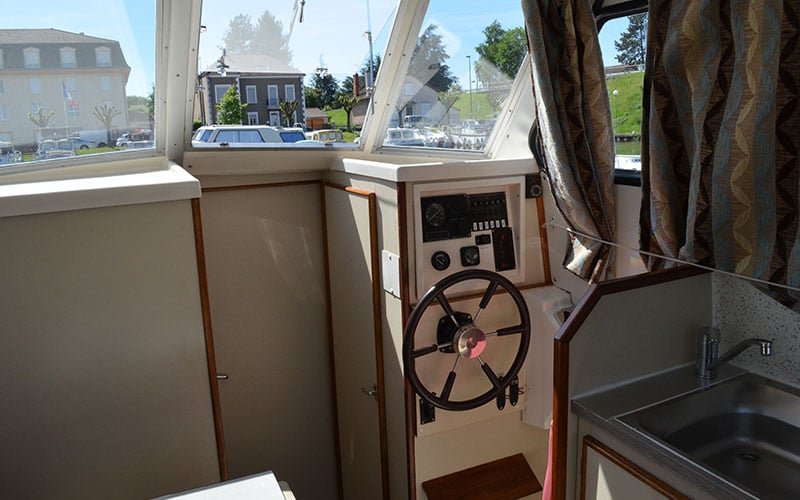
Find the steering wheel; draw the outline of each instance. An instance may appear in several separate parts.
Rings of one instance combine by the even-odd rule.
[[[518,288],[504,276],[487,270],[476,269],[458,272],[442,279],[428,290],[413,310],[404,331],[403,348],[403,359],[406,377],[418,395],[432,405],[446,410],[457,411],[469,410],[483,405],[495,398],[513,381],[523,365],[529,346],[531,324],[527,306]],[[487,332],[477,326],[478,319],[499,289],[504,289],[513,300],[519,315],[519,324]],[[459,363],[477,361],[491,385],[489,390],[470,399],[462,400],[451,400],[452,391],[456,381]],[[453,309],[444,293],[449,289],[467,280],[485,280],[488,284],[474,316]],[[493,337],[520,336],[512,366],[500,377],[481,356]],[[438,356],[444,360],[454,359],[452,367],[438,395],[423,384],[416,370],[418,360],[429,355]],[[419,323],[424,312],[433,301],[437,301],[445,314],[439,321],[436,344],[417,347],[415,341]]]

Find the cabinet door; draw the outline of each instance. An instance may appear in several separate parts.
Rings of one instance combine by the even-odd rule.
[[[376,327],[380,304],[376,304],[374,287],[381,285],[374,275],[377,270],[374,195],[367,193],[325,186],[325,204],[330,295],[332,343],[334,363],[343,497],[347,499],[374,499],[387,498],[388,493],[386,479],[385,426],[381,425],[383,398],[383,380],[381,366],[380,330]]]
[[[684,495],[638,466],[591,436],[584,436],[583,443],[581,481],[581,499],[636,499],[640,500],[657,499],[689,499]]]

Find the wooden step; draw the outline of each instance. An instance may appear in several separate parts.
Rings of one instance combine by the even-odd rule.
[[[522,454],[517,454],[423,482],[422,486],[424,491],[430,500],[450,500],[463,499],[476,500],[480,499],[493,500],[515,500],[542,491],[542,486]]]

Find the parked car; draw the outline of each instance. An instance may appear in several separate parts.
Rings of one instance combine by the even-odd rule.
[[[41,160],[68,157],[75,155],[72,142],[70,139],[63,138],[61,139],[50,139],[40,141],[37,148],[37,154],[36,158]]]
[[[341,143],[345,142],[343,135],[341,131],[337,129],[324,129],[308,132],[307,135],[308,139],[318,141],[326,144]]]
[[[0,141],[0,165],[10,164],[20,162],[22,161],[22,153],[14,148],[13,143],[5,141]]]
[[[84,150],[92,148],[97,148],[98,144],[92,141],[86,140],[82,138],[78,137],[71,137],[68,139],[72,142],[73,150]]]
[[[289,143],[296,143],[307,139],[305,134],[301,128],[289,128],[260,125],[209,125],[198,128],[191,141],[193,147],[225,147],[229,146],[248,147],[269,144],[273,146]]]
[[[123,134],[117,139],[115,144],[117,148],[139,149],[144,148],[149,148],[154,146],[153,135],[151,129],[138,129],[132,132]]]

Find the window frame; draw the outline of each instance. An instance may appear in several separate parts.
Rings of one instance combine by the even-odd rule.
[[[71,69],[77,67],[77,52],[75,48],[65,46],[59,49],[60,65],[61,68],[66,68]],[[65,59],[65,55],[67,56]]]
[[[41,57],[40,50],[35,47],[25,47],[23,51],[24,69],[41,69]]]
[[[28,77],[28,85],[29,91],[31,95],[40,96],[42,92],[42,88],[41,79],[38,77]]]
[[[267,109],[278,109],[280,100],[279,93],[279,86],[276,84],[267,84]],[[274,89],[274,98],[272,92]]]
[[[219,104],[222,98],[233,85],[234,84],[214,84],[214,92],[215,104]],[[222,92],[219,90],[224,87],[225,90]]]
[[[245,85],[245,98],[247,104],[258,104],[257,85]],[[252,100],[250,94],[252,90]]]
[[[606,22],[632,15],[646,13],[648,12],[648,4],[646,0],[631,0],[602,8],[595,9],[595,17],[598,33],[601,31]],[[615,169],[614,180],[616,185],[635,186],[641,186],[641,173],[629,170]],[[645,79],[647,74],[647,68],[645,65]]]
[[[155,0],[153,21],[154,31],[154,85],[156,94],[154,114],[155,127],[153,131],[154,147],[71,157],[57,160],[33,161],[8,165],[0,170],[0,189],[7,193],[13,185],[55,180],[64,181],[87,179],[110,179],[109,184],[124,186],[126,182],[124,175],[157,174],[153,179],[156,184],[162,179],[166,182],[184,182],[183,177],[175,167],[174,162],[180,165],[183,153],[190,141],[192,109],[186,98],[186,90],[197,84],[190,75],[196,72],[196,62],[187,57],[175,58],[174,53],[191,54],[199,41],[200,27],[200,0]],[[10,210],[18,214],[27,213],[25,206]],[[131,187],[141,186],[142,179],[132,179]],[[24,194],[38,195],[35,189]],[[59,202],[54,204],[68,206],[69,202]],[[45,190],[41,194],[46,196],[49,191]]]
[[[297,100],[295,86],[294,84],[285,84],[284,87],[284,99],[286,102],[295,101]],[[289,91],[291,88],[292,99],[289,99]]]
[[[95,61],[96,67],[103,68],[113,67],[113,61],[111,48],[106,46],[100,46],[95,48]],[[107,61],[105,60],[107,57]]]

